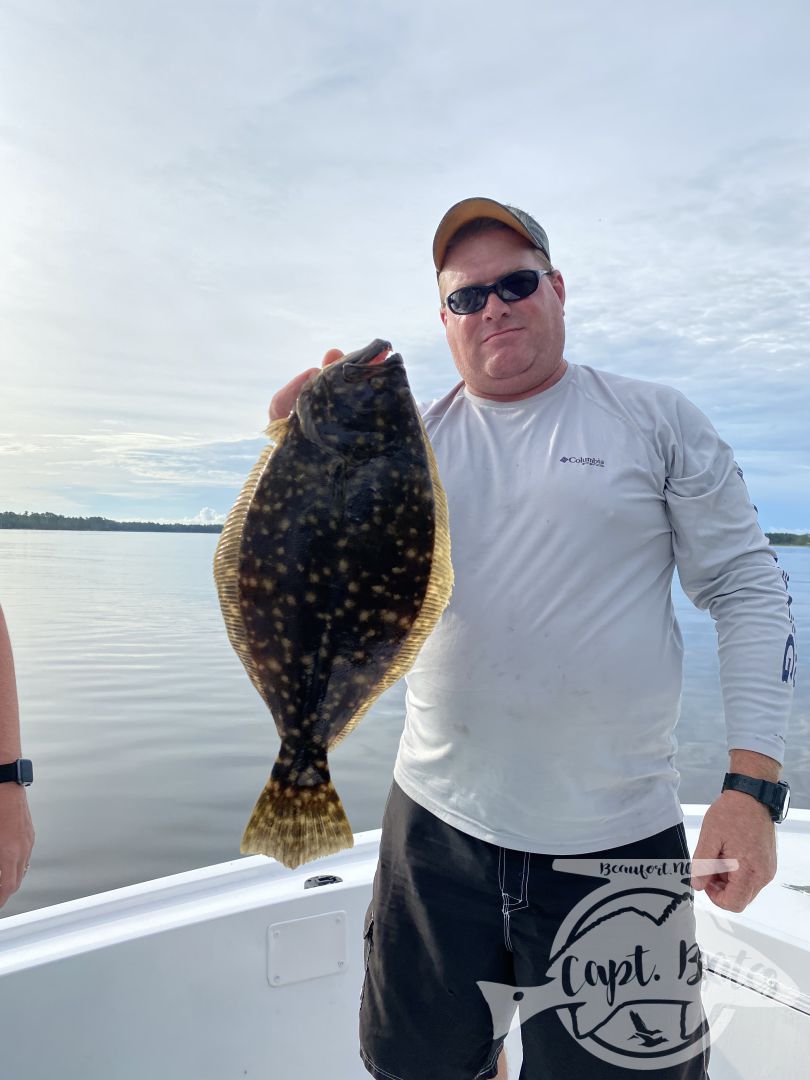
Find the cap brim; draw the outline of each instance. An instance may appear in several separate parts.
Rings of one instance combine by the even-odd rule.
[[[540,249],[536,239],[516,216],[500,203],[486,197],[474,197],[460,201],[450,208],[440,222],[435,235],[433,245],[434,264],[437,272],[441,270],[449,242],[458,230],[470,221],[481,218],[491,218],[500,221],[520,234],[534,247]]]

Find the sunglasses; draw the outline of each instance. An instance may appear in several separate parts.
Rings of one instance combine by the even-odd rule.
[[[462,287],[447,296],[445,303],[454,314],[463,315],[474,313],[484,308],[490,294],[494,292],[501,300],[510,303],[526,298],[537,290],[542,276],[553,273],[552,270],[537,271],[531,268],[512,272],[490,285],[474,285]]]

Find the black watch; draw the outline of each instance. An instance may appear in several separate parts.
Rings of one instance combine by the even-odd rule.
[[[729,789],[745,792],[764,804],[769,809],[772,820],[776,823],[782,822],[787,815],[790,799],[790,788],[786,781],[772,782],[738,773],[727,773],[724,779],[722,791]]]
[[[33,781],[33,769],[31,760],[20,758],[13,762],[6,764],[0,765],[0,783],[5,782],[15,782],[22,786],[29,786]]]

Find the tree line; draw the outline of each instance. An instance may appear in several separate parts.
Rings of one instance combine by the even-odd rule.
[[[217,533],[222,531],[222,524],[166,524],[151,522],[121,522],[97,516],[85,517],[70,517],[48,512],[0,512],[0,529],[53,530],[76,531],[125,531],[192,532]]]
[[[778,532],[767,532],[766,534],[771,544],[775,546],[810,546],[810,534],[802,534]]]
[[[21,513],[7,512],[0,512],[0,529],[66,530],[87,531],[128,531],[193,532],[218,533],[222,531],[222,524],[166,524],[151,522],[121,522],[97,516],[85,517],[69,517],[49,512],[27,512]],[[810,534],[804,534],[781,532],[767,532],[771,544],[775,546],[810,546]]]

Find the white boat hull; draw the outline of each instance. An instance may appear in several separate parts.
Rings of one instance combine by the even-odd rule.
[[[249,857],[113,891],[0,920],[0,1024],[3,1076],[36,1080],[75,1077],[84,1080],[288,1080],[363,1080],[367,1075],[358,1054],[358,1012],[363,973],[362,929],[378,855],[379,830],[356,834],[354,848],[291,871],[263,856]],[[703,999],[726,1002],[724,1013],[712,1021],[711,1079],[761,1079],[808,1075],[810,1048],[810,811],[799,810],[779,827],[779,876],[741,915],[725,913],[697,893],[698,940],[709,968]],[[506,1041],[510,1077],[517,1078],[522,1057],[517,1018]],[[767,959],[778,977],[761,965],[729,962],[731,944]],[[687,835],[693,851],[704,806],[685,806]],[[319,875],[336,875],[341,881],[304,889],[305,881]]]

